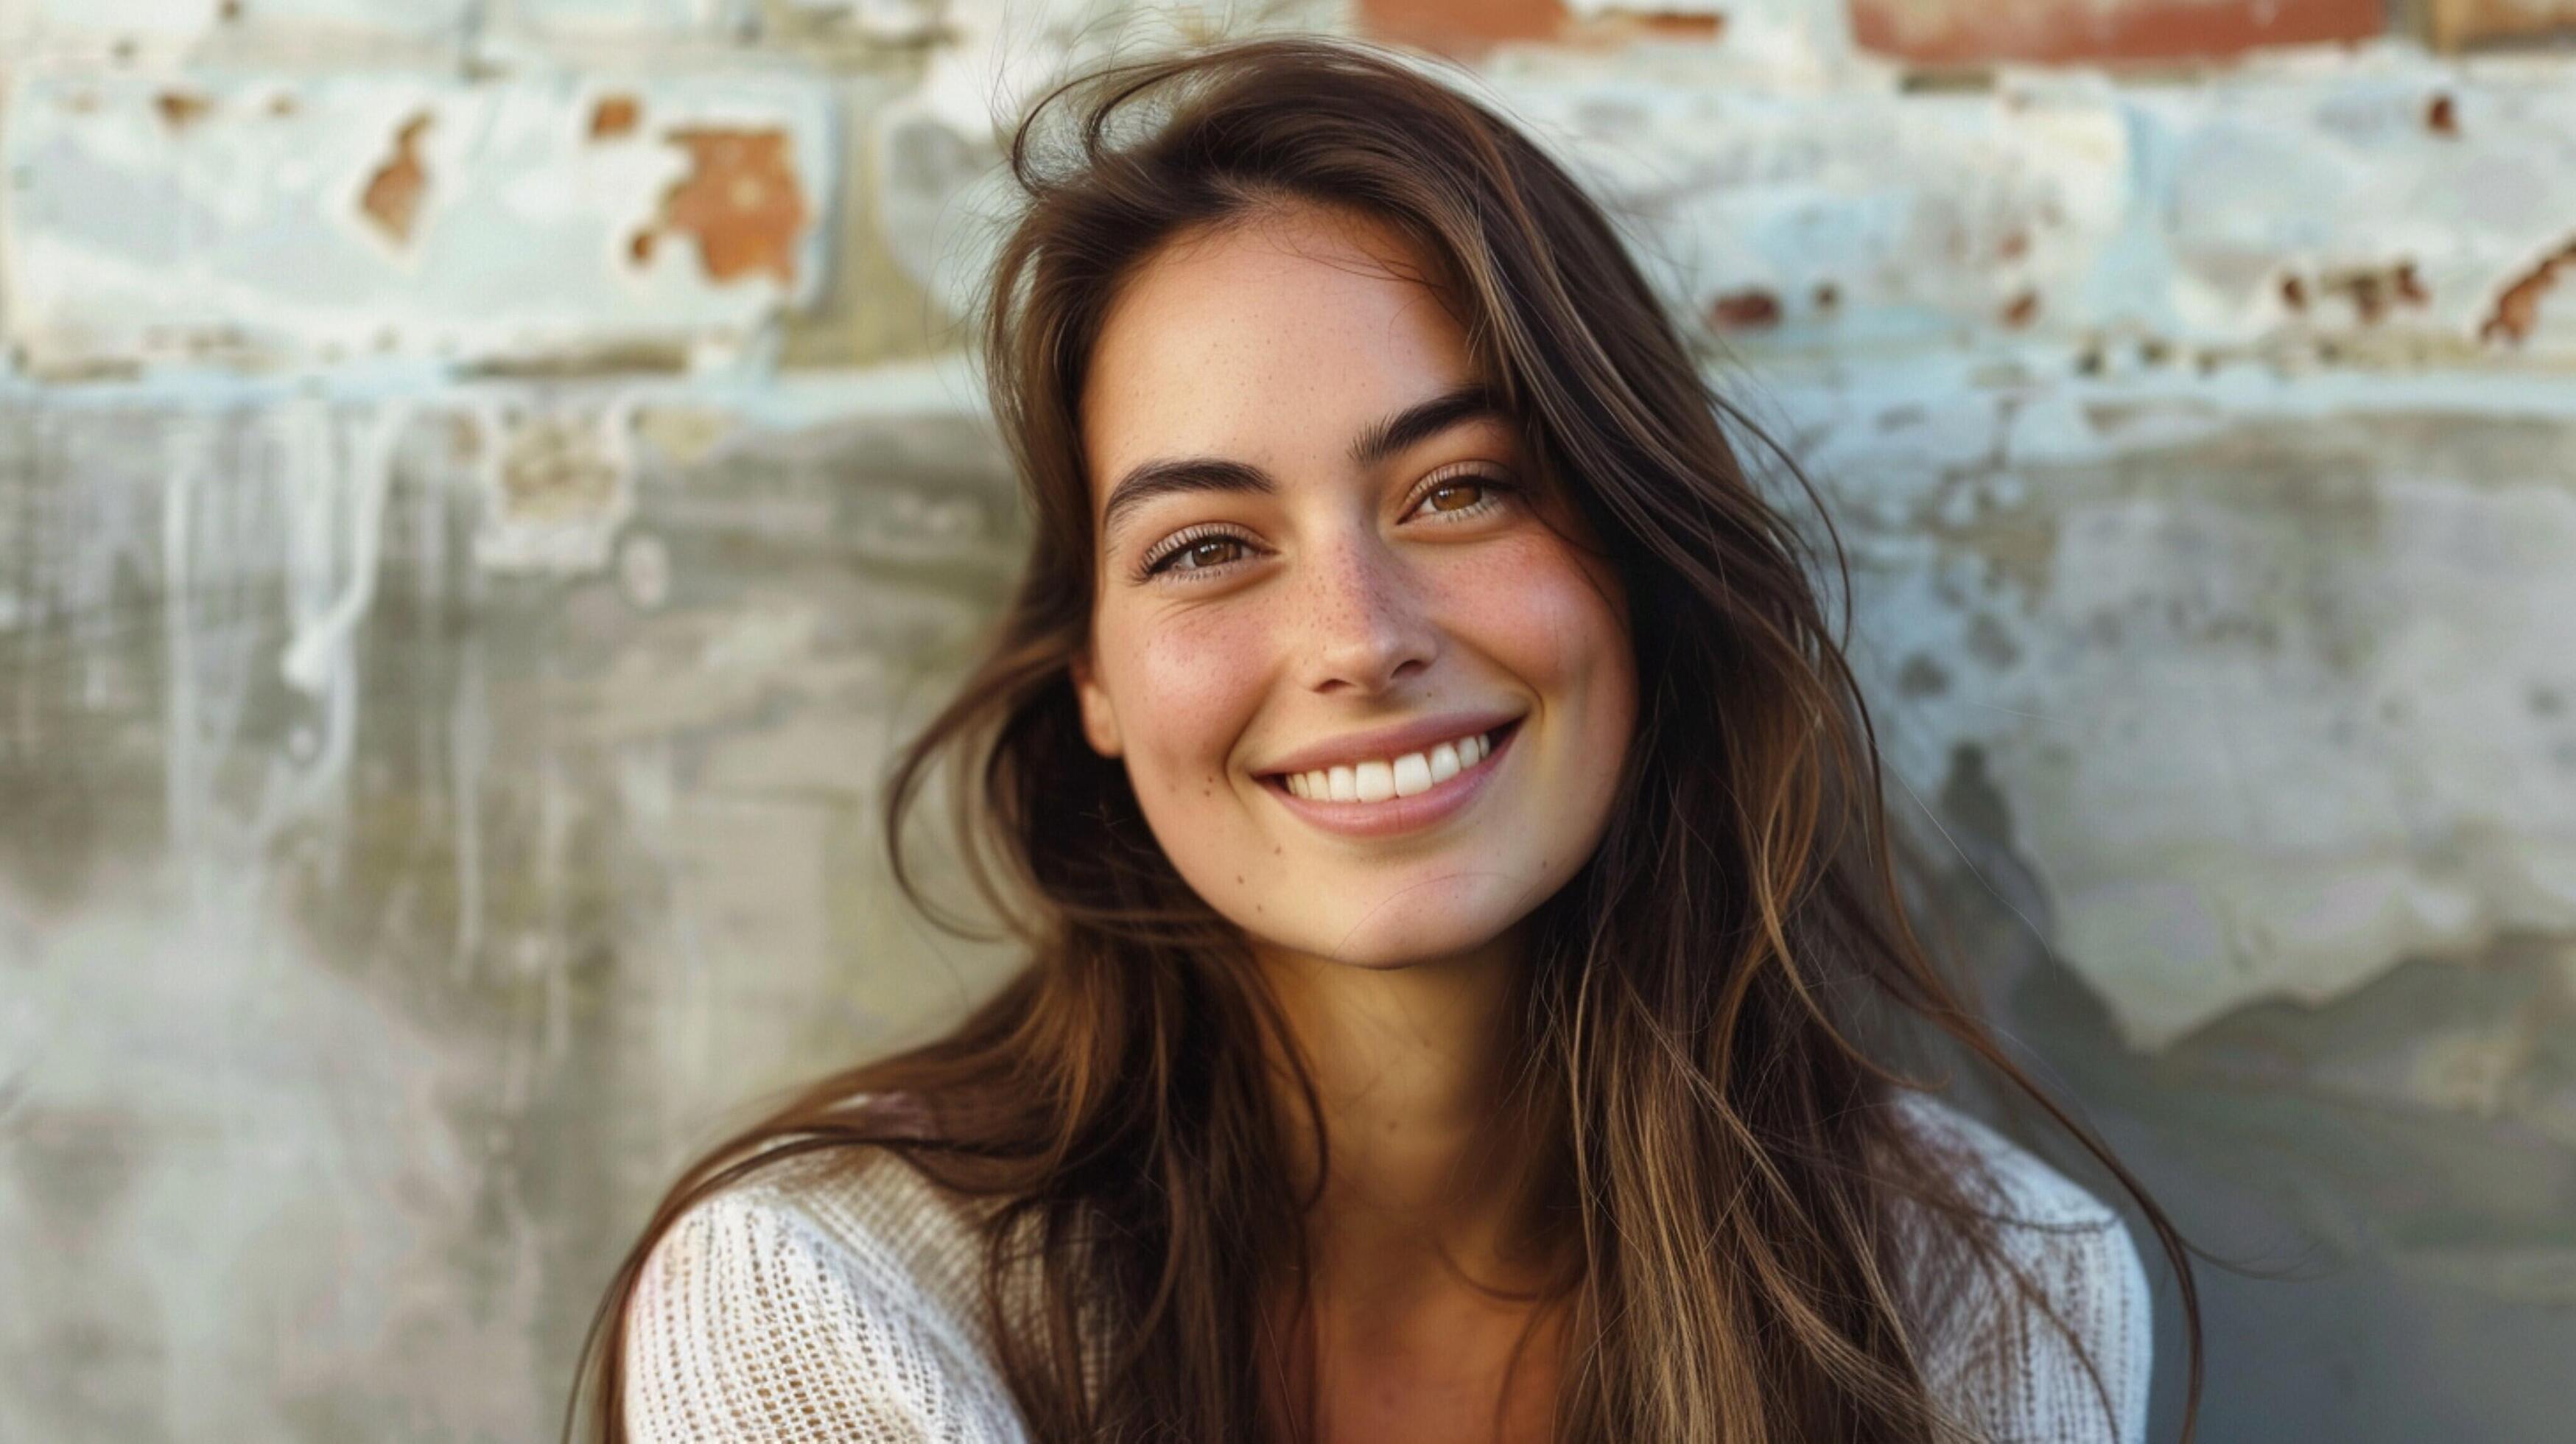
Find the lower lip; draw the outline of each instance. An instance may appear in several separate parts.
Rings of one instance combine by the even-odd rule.
[[[1345,802],[1297,797],[1279,777],[1266,778],[1263,785],[1291,812],[1323,830],[1351,837],[1384,837],[1428,829],[1462,810],[1480,795],[1516,740],[1521,722],[1515,721],[1491,736],[1490,751],[1476,766],[1468,768],[1420,793],[1373,803]]]

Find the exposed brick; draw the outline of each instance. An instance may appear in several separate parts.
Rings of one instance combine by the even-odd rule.
[[[369,178],[360,197],[358,211],[396,245],[409,245],[428,179],[419,151],[420,139],[433,123],[433,117],[425,112],[404,122],[393,137],[393,153]]]
[[[690,171],[666,191],[653,230],[684,234],[695,240],[706,276],[717,283],[762,273],[788,284],[795,280],[797,252],[811,215],[792,163],[787,133],[779,129],[694,128],[671,131],[666,139],[690,156]],[[651,255],[651,243],[641,233],[632,244],[638,257]]]
[[[1586,49],[1613,48],[1629,42],[1707,43],[1729,35],[1731,18],[1724,6],[1705,0],[1500,0],[1362,0],[1358,8],[1362,28],[1378,37],[1447,53],[1472,56],[1506,42],[1551,42]]]
[[[130,76],[37,66],[11,87],[0,123],[0,169],[14,187],[0,216],[0,289],[14,299],[0,331],[41,373],[63,375],[165,360],[250,367],[303,366],[380,355],[515,367],[566,356],[671,358],[738,345],[768,318],[817,294],[829,255],[814,218],[829,213],[839,171],[839,130],[826,82],[783,75],[629,78],[603,85],[555,73],[481,83],[418,73]],[[622,141],[593,136],[632,124]]]
[[[2558,283],[2561,270],[2576,269],[2576,240],[2546,258],[2503,290],[2479,332],[2482,340],[2501,340],[2518,344],[2527,340],[2538,326],[2541,301]]]
[[[1719,295],[1710,305],[1710,320],[1717,328],[1727,330],[1757,330],[1776,326],[1782,318],[1782,306],[1777,296],[1769,290],[1754,288]]]
[[[2438,48],[2459,49],[2497,41],[2507,41],[2560,33],[2576,33],[2576,0],[2423,0],[2423,14],[2429,38]]]
[[[2385,26],[2382,0],[1849,0],[1854,39],[1867,50],[1923,64],[1956,65],[1998,61],[2057,62],[2117,62],[2222,57],[2265,46],[2360,40],[2381,34]]]
[[[640,120],[640,106],[633,96],[622,94],[603,95],[593,106],[589,133],[592,140],[606,140],[624,137],[632,133]]]
[[[1378,37],[1447,52],[1473,52],[1504,41],[1546,40],[1558,37],[1568,18],[1562,0],[1361,0],[1358,9],[1362,27]]]

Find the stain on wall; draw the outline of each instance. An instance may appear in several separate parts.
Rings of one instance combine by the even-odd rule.
[[[723,425],[684,462],[636,425],[625,561],[590,573],[494,568],[473,548],[489,448],[540,514],[594,509],[603,481],[585,450],[608,398],[573,398],[487,442],[484,405],[273,402],[191,412],[8,402],[5,430],[37,444],[0,461],[0,494],[27,523],[8,539],[0,793],[13,820],[0,859],[0,1056],[8,1060],[0,1222],[9,1250],[0,1433],[12,1438],[530,1437],[557,1407],[581,1317],[633,1209],[734,1104],[960,1004],[998,962],[963,945],[918,938],[891,901],[870,813],[886,741],[948,686],[1016,551],[1015,516],[987,430],[964,415],[763,417],[775,395],[621,397],[642,418],[669,404]]]

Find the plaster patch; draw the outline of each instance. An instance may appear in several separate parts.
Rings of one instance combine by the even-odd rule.
[[[497,402],[478,413],[486,438],[481,476],[485,503],[474,541],[475,558],[484,567],[506,572],[595,572],[609,565],[618,532],[634,510],[633,399],[620,397],[588,403],[535,402],[525,407]]]

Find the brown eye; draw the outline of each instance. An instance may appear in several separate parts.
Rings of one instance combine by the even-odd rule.
[[[1411,514],[1416,517],[1435,515],[1460,520],[1482,515],[1502,504],[1505,495],[1514,489],[1510,483],[1481,474],[1461,474],[1435,481],[1419,493]]]
[[[1186,570],[1214,567],[1239,559],[1243,544],[1236,538],[1219,536],[1206,538],[1178,549],[1166,558],[1164,565]]]
[[[1455,511],[1470,508],[1483,498],[1485,488],[1482,482],[1470,479],[1442,483],[1434,488],[1425,500],[1436,511]]]

